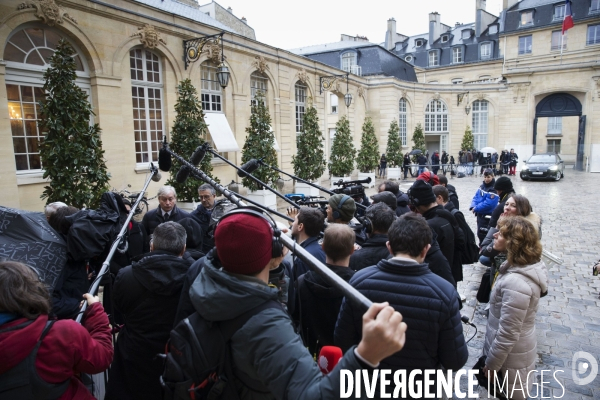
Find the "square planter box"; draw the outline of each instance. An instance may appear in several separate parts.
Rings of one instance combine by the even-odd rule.
[[[375,178],[375,173],[363,173],[359,172],[358,175],[358,180],[362,180],[366,179],[370,177],[371,179],[371,183],[362,183],[363,187],[368,188],[374,187],[375,186],[375,182],[376,176]]]
[[[177,207],[182,210],[190,212],[195,210],[198,204],[201,204],[198,202],[197,204],[194,200],[194,202],[177,202]]]
[[[247,198],[256,202],[264,206],[273,210],[277,210],[277,196],[271,192],[267,190],[263,190],[253,191],[248,190]]]
[[[402,168],[399,168],[395,167],[393,168],[388,168],[387,171],[387,179],[390,180],[400,180],[403,175],[402,176],[403,173]]]
[[[319,196],[320,194],[320,190],[314,187],[304,183],[297,181],[295,184],[295,188],[294,192],[296,193],[303,194],[306,196]],[[316,180],[318,181],[312,182],[313,183],[319,185],[320,185],[320,180]]]
[[[331,181],[331,189],[341,188],[340,187],[342,186],[337,186],[332,183],[337,182],[340,180],[345,181],[350,181],[351,179],[351,177],[350,176],[346,176],[342,177],[331,176],[330,183]]]

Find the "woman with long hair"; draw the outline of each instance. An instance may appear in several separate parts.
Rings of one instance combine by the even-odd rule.
[[[88,399],[95,399],[77,377],[81,373],[95,374],[106,370],[112,361],[113,353],[111,333],[107,316],[98,298],[87,293],[83,295],[89,306],[84,313],[83,326],[72,320],[52,320],[48,315],[52,307],[48,291],[35,269],[19,262],[3,261],[0,265],[0,361],[0,398],[14,399],[25,398]]]
[[[542,249],[537,228],[525,218],[520,216],[505,216],[498,221],[498,230],[494,235],[494,250],[507,253],[507,260],[499,267],[498,276],[490,294],[490,306],[483,354],[486,356],[484,371],[486,375],[499,372],[508,383],[507,394],[509,399],[526,399],[536,377],[528,375],[535,367],[537,341],[536,337],[535,320],[539,299],[547,294],[548,286],[547,268],[541,259]]]

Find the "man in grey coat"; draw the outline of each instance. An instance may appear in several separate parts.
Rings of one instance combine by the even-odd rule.
[[[334,370],[329,375],[323,375],[292,326],[290,318],[282,309],[275,307],[264,308],[251,317],[231,338],[231,352],[234,365],[235,383],[242,399],[340,399],[340,369],[353,370],[376,367],[382,359],[400,350],[404,345],[406,325],[401,322],[402,316],[385,303],[372,305],[364,316],[362,340],[358,345],[349,349]],[[266,302],[277,300],[277,290],[268,286],[269,270],[278,267],[286,252],[279,244],[271,222],[257,213],[251,214],[246,211],[233,213],[222,217],[215,230],[215,251],[204,259],[204,267],[190,289],[190,297],[196,311],[205,319],[211,321],[223,321],[232,319]]]

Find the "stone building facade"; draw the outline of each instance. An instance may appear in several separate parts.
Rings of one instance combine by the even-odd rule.
[[[78,84],[87,91],[102,131],[103,145],[113,188],[142,188],[150,160],[157,160],[157,150],[163,134],[169,135],[175,116],[177,82],[189,77],[202,95],[204,109],[213,122],[210,138],[229,160],[239,164],[250,115],[250,103],[256,90],[265,91],[279,150],[279,167],[292,172],[291,158],[296,150],[296,135],[302,129],[301,116],[310,101],[317,108],[328,154],[338,116],[348,114],[356,148],[360,146],[360,129],[366,116],[372,117],[384,153],[390,121],[399,119],[405,151],[410,149],[412,133],[417,123],[424,125],[429,150],[446,150],[456,156],[467,124],[473,127],[478,147],[489,145],[498,149],[514,147],[522,157],[532,153],[535,130],[537,151],[545,150],[550,140],[560,140],[561,152],[568,161],[575,163],[580,152],[583,167],[600,157],[592,145],[600,146],[600,118],[599,93],[600,43],[595,28],[600,22],[595,0],[575,14],[575,27],[568,31],[568,43],[561,56],[551,48],[552,32],[561,27],[557,21],[525,27],[511,27],[508,16],[532,6],[540,18],[547,12],[538,11],[552,3],[542,0],[507,1],[502,15],[498,17],[497,58],[470,63],[424,67],[414,66],[417,81],[402,80],[392,76],[349,73],[348,90],[354,99],[348,109],[343,100],[347,92],[345,79],[336,80],[329,91],[320,92],[321,77],[345,74],[341,65],[330,65],[256,41],[238,26],[207,14],[192,1],[156,0],[5,0],[0,5],[0,190],[0,205],[41,211],[44,182],[37,147],[40,134],[35,123],[45,61],[60,37],[67,39],[78,51]],[[217,34],[223,32],[224,59],[231,72],[230,84],[222,90],[214,78],[220,49],[211,46],[186,68],[183,59],[183,40]],[[237,178],[232,167],[214,160],[214,172],[225,184]],[[519,44],[525,28],[532,37],[531,53],[519,54]],[[559,134],[556,119],[546,121],[547,116],[565,111]],[[220,147],[229,127],[234,147]],[[582,145],[578,146],[581,124],[586,129]],[[162,183],[151,183],[151,196]],[[575,104],[575,110],[564,108],[563,103]]]

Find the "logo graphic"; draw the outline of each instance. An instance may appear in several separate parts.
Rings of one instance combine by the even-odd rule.
[[[596,359],[589,353],[583,351],[579,351],[574,354],[572,361],[572,377],[575,384],[580,385],[586,385],[592,382],[596,377],[598,373],[598,363]],[[583,376],[587,374],[587,376]]]

